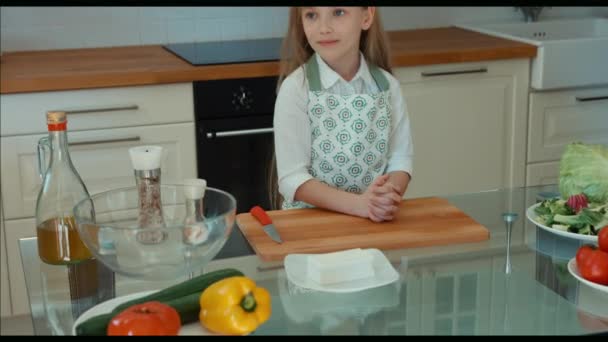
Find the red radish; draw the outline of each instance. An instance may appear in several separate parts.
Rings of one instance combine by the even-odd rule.
[[[584,208],[588,207],[588,202],[586,196],[583,194],[576,194],[578,195],[573,195],[569,197],[566,204],[573,210],[577,213]]]

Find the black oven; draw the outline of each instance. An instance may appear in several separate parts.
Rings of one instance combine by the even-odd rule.
[[[194,104],[196,125],[197,159],[198,177],[206,180],[208,186],[230,192],[237,199],[237,213],[248,212],[254,205],[259,205],[265,209],[270,209],[270,195],[268,189],[269,170],[274,148],[273,135],[273,116],[276,93],[277,77],[262,77],[258,78],[230,79],[193,82]],[[234,232],[220,256],[233,256],[225,254],[243,248],[242,243],[233,241],[243,239],[241,232]]]

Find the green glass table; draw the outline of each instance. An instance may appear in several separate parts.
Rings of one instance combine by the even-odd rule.
[[[377,288],[343,294],[302,291],[289,285],[281,262],[265,263],[253,254],[214,260],[203,268],[201,272],[228,267],[236,267],[271,292],[272,298],[272,316],[253,335],[567,335],[608,334],[608,294],[578,281],[567,269],[567,263],[575,254],[582,242],[558,236],[537,227],[526,219],[525,210],[539,200],[556,194],[556,186],[538,186],[445,196],[445,198],[490,230],[491,239],[483,242],[430,247],[383,251],[401,277],[397,282]],[[78,316],[95,305],[115,297],[162,288],[184,279],[173,279],[165,282],[136,280],[116,275],[98,265],[83,266],[79,269],[43,264],[38,258],[35,238],[20,239],[20,247],[35,334],[44,335],[69,335]],[[516,214],[515,220],[508,226],[505,221],[505,213]],[[96,291],[90,292],[92,279],[96,279]]]

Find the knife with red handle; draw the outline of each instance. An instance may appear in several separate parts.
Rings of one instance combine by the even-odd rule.
[[[279,243],[283,242],[275,227],[272,222],[270,218],[264,210],[264,209],[259,206],[255,206],[249,211],[263,226],[264,231],[271,237],[271,239]]]

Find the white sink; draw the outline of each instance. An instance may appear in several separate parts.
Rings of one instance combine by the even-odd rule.
[[[463,28],[504,38],[520,41],[538,46],[537,55],[533,60],[531,67],[531,87],[539,90],[608,84],[608,18],[584,18],[582,19],[564,19],[533,22],[526,22],[491,24],[480,24],[459,26]]]

